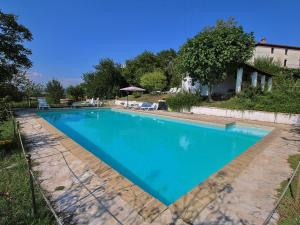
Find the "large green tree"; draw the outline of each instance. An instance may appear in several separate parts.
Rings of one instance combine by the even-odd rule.
[[[149,72],[153,72],[155,69],[159,68],[159,64],[157,56],[153,53],[149,51],[146,51],[141,54],[137,56],[133,59],[129,60],[126,61],[125,66],[123,70],[123,74],[128,83],[134,85],[139,85],[140,79],[142,75]]]
[[[51,103],[55,103],[56,104],[60,103],[60,98],[61,100],[64,96],[64,89],[61,83],[57,80],[53,79],[53,80],[48,81],[46,85],[46,89],[47,97],[50,101]]]
[[[175,50],[173,49],[169,49],[167,50],[163,50],[157,53],[158,62],[159,66],[159,69],[163,71],[166,78],[167,84],[165,84],[169,87],[172,81],[174,76],[176,76],[176,71],[174,67],[175,65],[175,60],[177,56],[177,54]]]
[[[19,73],[31,67],[32,63],[28,57],[32,54],[30,49],[24,47],[24,41],[32,41],[32,35],[30,31],[26,27],[22,25],[17,22],[17,17],[12,14],[6,14],[0,11],[0,82],[5,82],[10,80],[14,75]]]
[[[125,78],[129,84],[140,85],[140,80],[142,76],[146,73],[152,72],[156,70],[161,70],[166,77],[167,82],[167,86],[169,86],[171,82],[174,75],[174,61],[177,55],[176,51],[173,49],[166,49],[168,50],[163,50],[155,54],[149,51],[145,51],[134,58],[126,61],[125,66],[122,73]]]
[[[127,84],[124,78],[121,73],[121,66],[110,59],[102,59],[99,64],[95,66],[95,71],[93,72],[85,73],[83,76],[84,84],[88,97],[112,98],[119,94],[119,89]]]
[[[188,40],[179,50],[179,63],[182,73],[189,73],[189,75],[199,80],[202,85],[207,85],[209,92],[209,100],[211,100],[211,94],[213,86],[218,84],[224,81],[228,75],[228,71],[235,66],[239,64],[247,61],[252,57],[255,44],[255,41],[253,33],[247,33],[244,31],[242,26],[238,26],[237,22],[232,18],[227,21],[218,20],[215,26],[205,28],[193,38]]]
[[[166,77],[163,72],[159,71],[155,71],[148,73],[144,74],[141,78],[141,85],[150,91],[160,91],[164,89],[167,83]]]

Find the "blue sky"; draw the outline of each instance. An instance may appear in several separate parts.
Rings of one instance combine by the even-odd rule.
[[[52,78],[60,79],[66,85],[79,83],[83,73],[93,70],[93,66],[102,58],[109,57],[120,63],[146,50],[156,52],[164,49],[173,48],[177,50],[188,39],[200,31],[203,27],[214,24],[217,19],[233,17],[242,25],[247,32],[253,31],[257,40],[266,37],[268,42],[275,43],[300,46],[299,12],[300,0],[272,0],[267,1],[251,0],[228,0],[224,1],[220,0],[184,0],[180,1],[172,0],[61,0],[2,0],[0,5],[1,11],[17,14],[20,22],[26,26],[32,31],[34,40],[27,45],[33,52],[31,58],[34,63],[29,75],[37,82],[44,82]]]

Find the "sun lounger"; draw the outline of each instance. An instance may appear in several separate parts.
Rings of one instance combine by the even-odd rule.
[[[158,106],[158,104],[157,103],[153,103],[145,102],[141,105],[140,109],[143,110],[157,110]]]

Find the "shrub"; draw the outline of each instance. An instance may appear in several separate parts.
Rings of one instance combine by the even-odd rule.
[[[150,91],[159,91],[163,90],[166,86],[167,82],[166,77],[161,71],[156,71],[148,73],[147,73],[142,76],[141,78],[140,85],[146,88]]]
[[[261,95],[264,93],[261,88],[262,87],[257,87],[247,86],[249,87],[245,87],[242,92],[240,92],[237,96],[242,99],[254,99],[256,96]]]
[[[202,99],[200,96],[201,95],[186,93],[177,93],[179,94],[170,97],[166,99],[168,105],[172,110],[177,111],[181,111],[182,109],[186,109],[191,110],[189,109],[193,106],[199,105],[201,103]]]
[[[81,85],[71,86],[73,85],[69,86],[66,90],[66,92],[69,98],[73,100],[77,101],[83,98],[85,93],[85,91],[83,87],[83,85]]]
[[[138,98],[142,96],[142,93],[140,92],[133,92],[133,94],[132,94],[134,98]]]

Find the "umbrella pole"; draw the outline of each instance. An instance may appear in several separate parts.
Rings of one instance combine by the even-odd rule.
[[[127,94],[127,104],[126,108],[128,108],[128,91]]]

